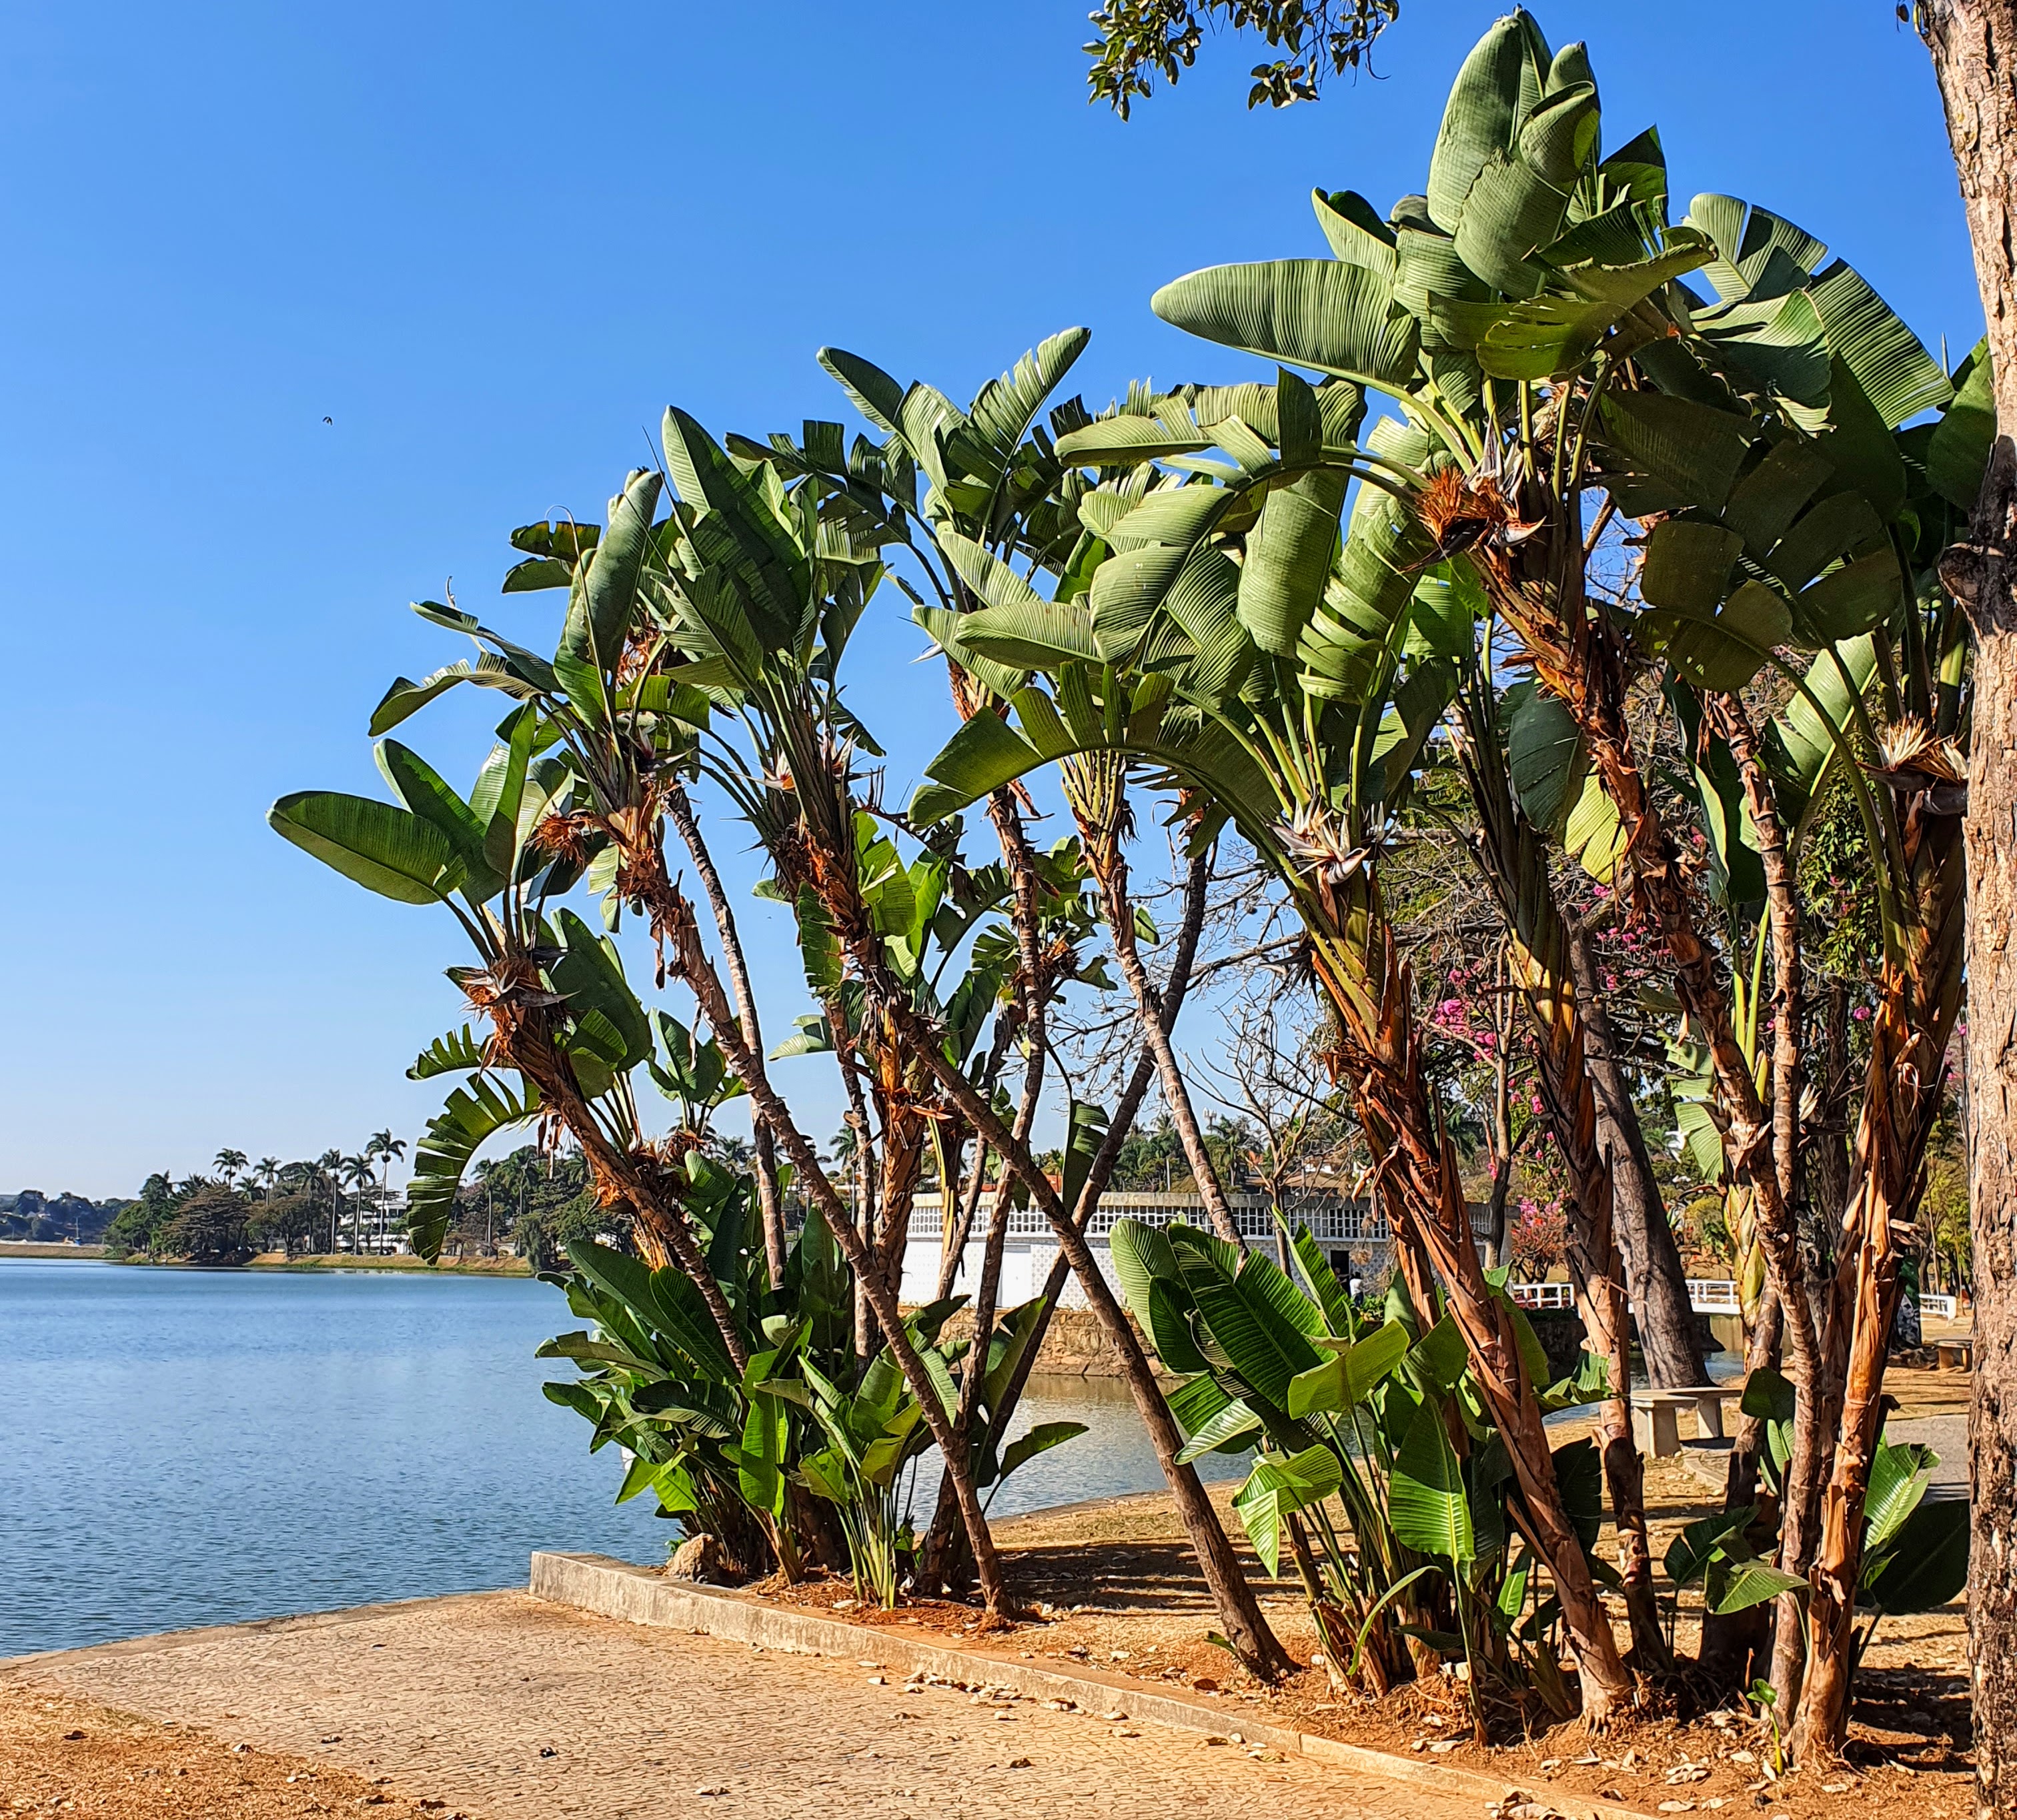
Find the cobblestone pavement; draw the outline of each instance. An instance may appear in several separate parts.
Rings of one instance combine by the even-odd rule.
[[[1052,1710],[1029,1700],[990,1703],[951,1688],[906,1687],[871,1664],[764,1652],[705,1636],[632,1627],[509,1593],[418,1603],[352,1620],[204,1634],[143,1649],[82,1653],[13,1671],[132,1713],[209,1727],[220,1739],[331,1761],[389,1782],[389,1791],[485,1820],[581,1815],[583,1820],[662,1820],[668,1813],[778,1820],[1034,1820],[1049,1815],[1250,1816],[1261,1801],[1271,1820],[1474,1820],[1477,1804],[1264,1752],[1236,1742],[1231,1710],[1226,1741]]]

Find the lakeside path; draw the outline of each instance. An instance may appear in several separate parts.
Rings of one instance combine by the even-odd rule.
[[[1172,1731],[1054,1711],[1028,1699],[989,1704],[955,1690],[875,1684],[871,1665],[763,1652],[713,1638],[638,1627],[503,1591],[150,1639],[0,1664],[0,1687],[49,1689],[146,1718],[206,1728],[219,1742],[327,1764],[379,1782],[389,1801],[435,1803],[477,1820],[647,1820],[673,1808],[742,1820],[1040,1820],[1040,1816],[1175,1814],[1235,1820],[1263,1799],[1273,1820],[1474,1820],[1475,1803]]]

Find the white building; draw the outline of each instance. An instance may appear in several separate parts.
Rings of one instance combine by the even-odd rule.
[[[1293,1224],[1308,1230],[1340,1279],[1373,1284],[1383,1281],[1389,1267],[1392,1242],[1385,1218],[1368,1200],[1351,1200],[1330,1191],[1301,1190],[1295,1192],[1289,1216]],[[1000,1305],[1013,1306],[1041,1292],[1059,1252],[1047,1216],[1034,1206],[1011,1211],[999,1293]],[[1109,1283],[1116,1283],[1110,1260],[1110,1234],[1116,1220],[1128,1216],[1159,1226],[1180,1220],[1208,1228],[1210,1224],[1201,1198],[1193,1192],[1109,1193],[1103,1196],[1086,1236]],[[907,1305],[927,1302],[935,1295],[942,1258],[945,1216],[941,1195],[934,1191],[913,1201],[900,1296]],[[1276,1231],[1269,1203],[1263,1195],[1235,1193],[1228,1197],[1242,1237],[1250,1245],[1272,1247]],[[978,1281],[994,1189],[984,1192],[954,1285],[954,1292],[972,1291]],[[1067,1276],[1059,1306],[1085,1306],[1083,1291]],[[1485,1210],[1474,1203],[1471,1211],[1475,1228]]]

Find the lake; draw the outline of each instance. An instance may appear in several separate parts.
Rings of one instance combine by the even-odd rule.
[[[530,1279],[370,1272],[254,1272],[128,1267],[81,1260],[0,1260],[0,1657],[176,1628],[524,1583],[532,1549],[601,1551],[643,1562],[662,1559],[672,1526],[650,1515],[648,1499],[613,1504],[622,1466],[613,1450],[589,1456],[586,1423],[543,1398],[539,1384],[573,1368],[532,1356],[542,1339],[579,1324],[555,1288]],[[1023,1468],[994,1501],[994,1515],[1160,1487],[1161,1475],[1126,1391],[1117,1382],[1035,1380],[1017,1423],[1078,1419],[1091,1432]],[[1224,1475],[1244,1468],[1218,1456],[1201,1465]]]

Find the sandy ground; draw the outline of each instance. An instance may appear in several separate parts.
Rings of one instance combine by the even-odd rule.
[[[1250,1749],[1233,1737],[1205,1738],[1048,1709],[1041,1703],[897,1685],[875,1663],[773,1654],[702,1636],[641,1629],[503,1592],[391,1608],[358,1620],[193,1632],[143,1650],[114,1645],[0,1672],[0,1763],[20,1779],[14,1805],[143,1817],[218,1814],[264,1820],[384,1800],[388,1813],[655,1820],[668,1813],[803,1820],[1036,1820],[1038,1816],[1184,1815],[1244,1820],[1259,1807],[1279,1820],[1475,1820],[1474,1805]],[[179,1721],[173,1728],[117,1720],[108,1709]],[[211,1801],[186,1804],[179,1766]],[[88,1746],[104,1763],[86,1768],[74,1756]]]

